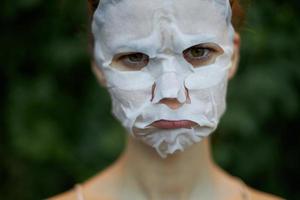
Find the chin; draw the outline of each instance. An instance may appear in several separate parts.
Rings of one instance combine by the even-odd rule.
[[[166,129],[159,129],[155,128],[149,129],[134,129],[133,136],[141,141],[146,144],[154,148],[159,155],[163,158],[167,158],[167,156],[179,151],[183,151],[190,146],[201,141],[204,138],[210,134],[215,129],[208,127],[203,127],[198,126],[190,128]]]

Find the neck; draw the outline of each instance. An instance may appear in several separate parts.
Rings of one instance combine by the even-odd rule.
[[[199,196],[201,192],[201,197],[205,197],[208,195],[211,197],[213,185],[213,171],[214,165],[211,158],[209,139],[205,139],[198,143],[193,145],[182,152],[178,152],[163,159],[156,153],[154,149],[133,138],[129,137],[127,147],[122,157],[119,161],[124,163],[124,174],[127,174],[126,178],[131,185],[135,185],[136,190],[141,192],[142,196],[148,199],[193,199],[193,196]]]

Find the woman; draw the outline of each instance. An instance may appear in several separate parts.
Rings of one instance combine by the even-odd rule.
[[[228,80],[233,77],[238,66],[240,41],[238,33],[234,31],[238,23],[233,26],[232,22],[239,22],[242,17],[238,2],[226,0],[178,0],[174,1],[146,0],[103,0],[99,3],[95,1],[88,1],[93,14],[92,26],[94,53],[95,61],[92,69],[102,85],[108,88],[113,102],[113,113],[126,129],[129,134],[127,146],[120,158],[111,166],[103,172],[72,190],[53,198],[57,200],[64,200],[75,199],[81,200],[154,199],[168,199],[247,200],[280,199],[274,196],[260,192],[248,187],[239,179],[231,176],[222,170],[213,162],[210,151],[210,144],[208,136],[215,130],[226,106],[225,101]]]

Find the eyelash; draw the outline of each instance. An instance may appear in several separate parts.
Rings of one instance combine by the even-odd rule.
[[[124,54],[119,56],[115,59],[115,60],[123,66],[127,66],[128,67],[132,70],[139,70],[144,67],[149,63],[149,57],[145,54],[137,52],[135,53]],[[131,55],[133,59],[141,59],[141,61],[131,61],[130,59]]]
[[[212,44],[215,47],[213,47],[206,45],[196,45],[189,48],[183,51],[183,55],[186,61],[195,67],[200,67],[209,64],[213,63],[218,56],[219,54],[220,56],[223,52],[222,48],[216,45]],[[196,56],[190,55],[192,54],[192,50],[200,50],[205,52],[200,52],[204,54],[205,55]]]
[[[199,58],[196,57],[198,56],[194,56],[192,55],[190,56],[195,58],[193,59],[204,59],[210,56],[209,54],[215,52],[215,50],[211,48],[200,47],[197,49],[200,49],[204,51],[203,53],[205,54],[201,56],[199,56]],[[184,51],[184,54],[183,52],[184,58],[186,54],[191,54],[191,50],[193,50],[193,48],[186,50],[186,53]]]

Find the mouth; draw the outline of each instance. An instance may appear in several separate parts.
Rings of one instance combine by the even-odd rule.
[[[197,126],[198,124],[192,121],[188,120],[180,120],[176,121],[164,120],[159,120],[154,122],[149,126],[151,126],[162,129],[171,129],[186,128],[191,129],[193,127]]]

